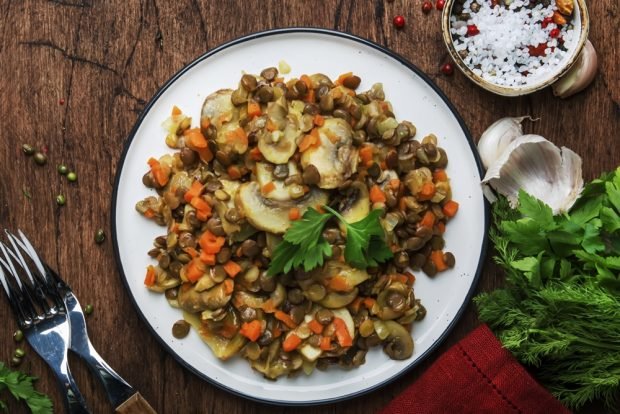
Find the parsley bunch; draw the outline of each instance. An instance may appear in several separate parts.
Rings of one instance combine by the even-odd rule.
[[[386,261],[394,256],[384,240],[385,234],[379,219],[383,210],[373,210],[363,219],[354,223],[348,223],[339,213],[328,206],[323,206],[327,213],[321,213],[310,207],[300,220],[295,221],[285,234],[282,242],[275,248],[268,271],[268,275],[272,276],[282,273],[287,273],[294,269],[303,268],[306,272],[323,265],[325,257],[332,257],[332,248],[322,235],[323,229],[328,220],[334,217],[346,227],[346,244],[344,254],[345,261],[352,266],[363,269]]]
[[[33,382],[37,379],[18,371],[13,371],[0,362],[0,392],[7,388],[16,400],[24,400],[33,414],[51,414],[53,411],[53,405],[50,399],[45,395],[34,390]],[[8,410],[6,404],[0,399],[0,410],[4,411]]]
[[[490,234],[496,250],[496,262],[505,270],[507,287],[475,297],[481,319],[491,327],[506,348],[531,370],[538,380],[569,408],[578,409],[591,400],[602,400],[610,410],[618,410],[620,400],[620,167],[617,170],[589,183],[569,213],[555,216],[547,205],[523,192],[519,193],[519,208],[513,211],[503,197],[493,208],[495,225]]]

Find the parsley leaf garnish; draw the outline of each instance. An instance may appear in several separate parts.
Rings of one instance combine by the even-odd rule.
[[[394,256],[384,240],[385,235],[379,219],[382,214],[382,210],[374,210],[363,219],[354,223],[348,223],[339,213],[328,206],[323,206],[328,213],[321,213],[310,207],[300,220],[294,222],[284,235],[282,242],[275,248],[268,271],[268,275],[272,276],[282,273],[287,273],[294,269],[303,268],[306,272],[323,265],[325,257],[331,257],[332,249],[330,245],[322,236],[323,229],[328,220],[334,217],[344,225],[346,230],[346,244],[344,254],[345,261],[355,267],[363,269],[386,261]]]
[[[35,390],[33,384],[36,378],[27,375],[19,371],[13,371],[0,362],[0,391],[6,388],[13,396],[16,400],[24,400],[33,414],[51,414],[53,411],[53,405],[51,400],[45,395]],[[0,409],[7,407],[4,402],[0,401]]]

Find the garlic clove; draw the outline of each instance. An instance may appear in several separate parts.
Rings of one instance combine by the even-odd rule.
[[[554,95],[562,98],[566,98],[575,94],[586,88],[594,79],[597,72],[598,60],[596,50],[588,39],[577,61],[572,68],[568,71],[566,75],[552,85]]]
[[[506,196],[511,206],[515,208],[518,204],[518,193],[521,189],[549,205],[555,214],[568,211],[575,202],[583,189],[582,160],[576,153],[565,147],[560,148],[539,135],[525,135],[516,139],[507,147],[499,158],[489,168],[482,182],[491,186],[495,191]]]
[[[533,120],[530,116],[522,117],[510,117],[502,118],[495,122],[484,131],[478,143],[478,151],[485,168],[488,168],[502,153],[507,146],[517,138],[523,135],[523,132],[521,124],[523,120],[527,118]]]

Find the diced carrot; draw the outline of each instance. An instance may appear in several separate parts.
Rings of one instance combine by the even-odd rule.
[[[236,143],[243,145],[247,148],[248,142],[248,138],[246,133],[244,129],[240,127],[239,127],[235,129],[231,131],[230,131],[226,134],[226,138],[229,143],[238,144]]]
[[[263,311],[267,313],[273,313],[277,310],[274,303],[272,299],[267,299],[269,300],[265,301],[262,307]]]
[[[186,142],[191,149],[197,150],[207,148],[208,144],[206,139],[202,133],[200,128],[191,128],[193,129],[188,129],[182,134],[186,137]]]
[[[409,283],[408,282],[408,278],[406,275],[400,274],[395,274],[391,276],[391,278],[394,282],[395,281],[405,284]]]
[[[148,159],[148,163],[151,168],[151,173],[159,185],[163,187],[168,183],[170,172],[170,168],[162,164],[157,160],[153,158]]]
[[[144,284],[149,287],[154,285],[156,280],[156,272],[154,266],[150,265],[147,268],[147,270],[146,275],[144,280]]]
[[[187,278],[190,282],[194,283],[203,276],[206,270],[203,262],[199,258],[195,258],[188,263],[185,274]]]
[[[379,165],[381,169],[381,170],[385,170],[387,169],[387,165],[385,161],[381,161],[379,164]]]
[[[443,251],[439,250],[433,250],[430,255],[430,259],[434,264],[438,272],[445,271],[448,267],[444,259],[444,255]]]
[[[206,147],[206,148],[197,149],[196,151],[199,155],[201,160],[205,162],[209,162],[214,158],[213,154],[209,148],[210,147]]]
[[[175,105],[174,105],[172,109],[171,114],[173,116],[177,116],[181,114],[182,114],[182,110]]]
[[[452,200],[448,200],[444,205],[443,204],[442,211],[446,217],[454,217],[458,211],[459,205],[458,203]]]
[[[274,338],[277,338],[281,336],[282,334],[282,330],[279,325],[280,324],[275,324],[275,325],[272,329],[272,333]]]
[[[194,198],[200,196],[204,188],[203,184],[199,182],[201,181],[196,180],[194,181],[193,181],[191,186],[189,190],[184,194],[184,197],[185,201],[189,203]]]
[[[210,254],[202,251],[199,257],[200,259],[204,264],[212,266],[216,264],[216,255],[214,254]]]
[[[338,342],[341,347],[348,347],[352,346],[353,342],[345,323],[341,318],[333,318],[334,327],[336,328],[335,332]]]
[[[407,276],[408,282],[409,285],[413,285],[416,279],[415,275],[409,272],[406,272],[405,275]]]
[[[374,298],[370,297],[366,297],[363,301],[364,305],[367,309],[373,309],[371,308],[375,305],[376,301]]]
[[[370,145],[365,145],[359,150],[359,154],[360,158],[365,166],[369,166],[369,164],[371,164],[373,160],[373,149]]]
[[[300,152],[304,152],[308,149],[313,146],[315,146],[318,141],[317,136],[312,134],[308,134],[304,136],[299,144],[299,148]]]
[[[266,195],[275,190],[275,185],[273,182],[269,182],[267,183],[261,187],[261,193],[264,195]]]
[[[253,118],[257,116],[260,116],[262,112],[261,109],[260,105],[257,101],[250,100],[249,102],[248,100],[247,111],[249,118]]]
[[[247,338],[251,341],[254,342],[260,337],[262,329],[262,325],[260,321],[255,319],[249,322],[244,322],[239,330],[239,333]]]
[[[149,208],[145,211],[144,216],[149,219],[154,218],[156,214],[154,210],[150,208]]]
[[[227,175],[228,173],[230,179],[235,180],[237,180],[241,178],[241,172],[238,166],[234,165],[232,165],[227,168]]]
[[[292,207],[289,211],[289,219],[294,221],[295,220],[299,220],[301,216],[299,208],[295,207]]]
[[[308,324],[308,326],[312,332],[313,332],[316,334],[321,334],[324,328],[324,326],[315,319],[312,319]]]
[[[438,231],[440,234],[444,234],[446,229],[446,226],[444,222],[442,221],[441,221],[436,224]]]
[[[438,169],[433,172],[433,181],[438,182],[443,182],[448,181],[448,177],[444,169]]]
[[[262,154],[259,148],[258,147],[254,147],[249,153],[250,157],[253,161],[261,161],[263,158]]]
[[[324,117],[319,114],[316,114],[313,119],[313,124],[319,127],[320,127],[324,125]]]
[[[220,251],[226,240],[225,237],[215,236],[214,234],[207,230],[201,236],[198,241],[199,244],[203,251],[209,254],[216,254]]]
[[[285,339],[282,344],[282,349],[286,352],[290,352],[294,350],[300,345],[302,341],[301,338],[294,333],[290,333]]]
[[[436,188],[434,183],[429,181],[424,183],[419,193],[418,194],[418,199],[421,200],[430,200],[435,194]]]
[[[350,291],[352,287],[349,285],[348,280],[344,277],[340,275],[335,275],[337,276],[332,277],[329,281],[328,287],[333,291],[338,292],[345,292]]]
[[[224,285],[224,290],[227,296],[233,293],[234,289],[234,281],[230,279],[226,279],[223,281]]]
[[[348,72],[340,75],[334,83],[336,84],[334,85],[342,85],[345,79],[353,75],[353,73],[352,72]]]
[[[237,274],[241,272],[242,269],[241,266],[233,261],[230,260],[224,264],[223,267],[227,274],[232,278],[234,278]]]
[[[211,207],[202,197],[198,196],[193,198],[190,203],[196,210],[196,217],[201,221],[206,221],[210,217],[212,212]]]
[[[308,75],[304,74],[302,76],[301,74],[300,80],[303,81],[308,89],[312,89],[313,87],[311,78]]]
[[[436,217],[435,216],[432,212],[433,211],[427,210],[424,215],[420,221],[419,224],[420,227],[432,228],[435,222]]]
[[[324,351],[329,351],[331,348],[331,338],[329,337],[323,336],[322,338],[321,336],[319,348]]]
[[[190,246],[188,246],[184,248],[183,251],[190,255],[193,258],[195,258],[199,256],[200,254],[196,249]]]
[[[282,311],[278,310],[274,313],[275,318],[281,321],[288,327],[293,330],[297,325],[290,316],[290,315]]]
[[[373,185],[370,190],[369,196],[372,203],[382,203],[386,202],[386,197],[383,191],[382,191],[378,185]]]
[[[315,90],[313,89],[308,89],[308,91],[306,95],[303,100],[306,102],[312,103],[316,101],[316,97]]]

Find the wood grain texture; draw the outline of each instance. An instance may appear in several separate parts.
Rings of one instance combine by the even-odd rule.
[[[477,88],[459,73],[451,77],[440,76],[439,67],[448,58],[440,33],[440,12],[423,15],[420,1],[405,0],[385,1],[326,0],[310,2],[299,0],[265,0],[255,3],[245,1],[153,0],[0,0],[0,142],[0,227],[24,230],[51,265],[60,271],[84,304],[93,303],[96,312],[87,319],[92,341],[104,358],[146,398],[158,413],[344,413],[373,413],[415,380],[443,352],[479,323],[471,305],[441,348],[425,363],[382,389],[350,401],[318,407],[297,408],[275,407],[248,401],[222,391],[191,374],[165,352],[138,317],[120,280],[110,240],[97,246],[92,239],[98,227],[110,234],[110,205],[114,176],[126,137],[147,101],[170,76],[207,50],[242,35],[273,28],[297,26],[322,27],[344,31],[363,37],[396,51],[426,72],[455,104],[475,138],[498,117],[528,114],[541,120],[525,126],[527,132],[540,134],[583,155],[584,178],[590,179],[620,164],[620,146],[619,3],[614,0],[591,1],[589,7],[592,23],[590,39],[599,52],[600,72],[591,88],[567,100],[556,99],[548,89],[523,98],[503,98]],[[113,412],[99,387],[79,360],[72,360],[73,372],[94,413]],[[60,403],[58,387],[41,359],[29,354],[21,368],[40,377],[37,387]],[[16,326],[5,299],[0,301],[0,360],[9,361],[16,346],[9,337]],[[40,168],[19,152],[25,142],[48,147],[49,165]],[[487,291],[501,285],[501,276],[489,259],[477,291]],[[78,172],[78,182],[70,184],[54,170],[61,162]],[[390,23],[395,14],[404,14],[408,25],[399,32]],[[59,209],[53,200],[60,192],[67,196],[67,205]],[[23,406],[9,402],[10,412],[26,412]],[[584,412],[601,412],[592,407]]]

